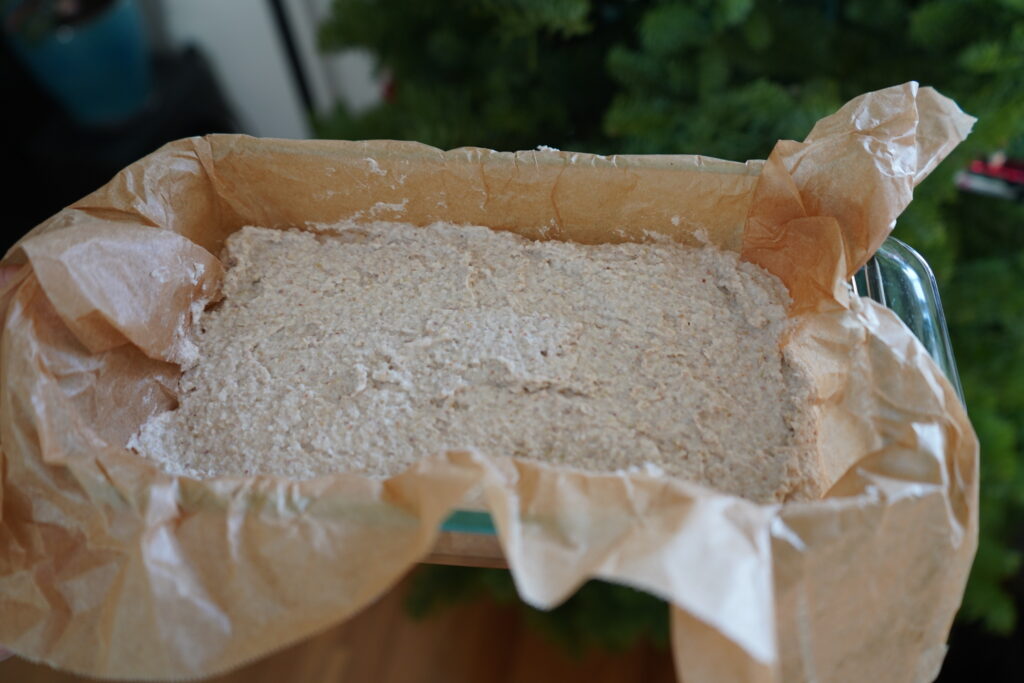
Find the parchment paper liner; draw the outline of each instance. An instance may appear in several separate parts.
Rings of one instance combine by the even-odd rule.
[[[3,290],[0,414],[0,642],[22,656],[98,677],[165,678],[213,674],[324,629],[372,602],[432,549],[440,524],[472,488],[481,487],[522,598],[539,607],[555,606],[591,576],[633,585],[670,600],[676,665],[685,681],[928,680],[936,676],[976,546],[978,445],[961,404],[923,348],[889,310],[847,294],[844,282],[879,246],[910,199],[912,188],[966,135],[973,120],[935,91],[910,83],[859,97],[817,125],[805,142],[780,141],[767,161],[741,164],[693,156],[604,157],[553,151],[508,153],[466,148],[445,152],[414,143],[287,141],[220,135],[174,142],[125,169],[105,186],[40,225],[9,252],[2,265],[19,269]],[[680,481],[639,475],[591,475],[467,452],[438,453],[385,483],[345,474],[298,482],[272,477],[195,481],[162,473],[121,446],[148,415],[170,407],[192,310],[215,294],[222,270],[215,257],[227,235],[244,225],[308,227],[354,217],[425,223],[441,220],[512,230],[530,237],[594,243],[644,239],[648,231],[731,250],[779,275],[791,290],[796,327],[788,344],[815,374],[824,468],[838,482],[821,502],[764,507]]]

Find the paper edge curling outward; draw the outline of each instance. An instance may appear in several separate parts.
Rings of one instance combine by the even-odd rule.
[[[966,135],[972,120],[935,91],[909,83],[859,97],[819,123],[803,143],[780,141],[766,162],[734,163],[694,156],[610,157],[550,151],[503,153],[468,148],[445,152],[415,143],[258,140],[238,135],[178,140],[125,169],[105,186],[48,220],[19,242],[1,262],[18,273],[0,293],[4,318],[0,397],[0,606],[0,641],[23,656],[91,675],[158,678],[211,675],[328,627],[368,604],[429,552],[444,516],[474,487],[482,487],[520,593],[532,605],[552,607],[592,576],[648,590],[674,603],[674,653],[689,682],[740,676],[751,680],[842,679],[850,665],[916,680],[929,676],[963,590],[977,535],[977,440],[953,391],[910,332],[886,311],[847,295],[843,282],[883,241],[915,185]],[[190,354],[186,332],[195,310],[217,295],[221,266],[213,256],[228,235],[245,224],[312,227],[355,217],[426,224],[440,219],[587,243],[646,239],[651,232],[728,249],[780,276],[793,294],[795,326],[787,347],[815,373],[821,441],[838,480],[826,501],[765,507],[682,482],[637,475],[590,475],[465,452],[440,454],[383,483],[345,474],[297,483],[272,477],[198,481],[166,475],[120,446],[145,417],[172,405],[176,366]],[[911,578],[898,600],[878,571]]]
[[[912,82],[856,97],[834,114],[818,122],[804,142],[779,141],[766,161],[748,214],[741,252],[744,259],[762,266],[785,282],[794,300],[794,313],[815,312],[846,304],[845,284],[879,248],[912,198],[912,190],[970,131],[975,119],[963,113],[953,102],[931,89]]]

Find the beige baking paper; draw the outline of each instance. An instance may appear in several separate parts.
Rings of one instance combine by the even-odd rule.
[[[369,604],[430,553],[444,518],[474,491],[491,511],[520,594],[534,606],[554,607],[591,576],[640,587],[673,603],[673,653],[686,683],[706,681],[925,681],[936,676],[977,543],[978,444],[961,404],[927,353],[890,311],[849,294],[844,282],[879,246],[921,179],[968,133],[972,120],[941,95],[912,83],[861,96],[818,124],[805,142],[780,141],[768,160],[735,163],[694,156],[600,156],[552,151],[501,153],[477,149],[442,151],[414,143],[287,141],[217,135],[174,142],[122,171],[110,183],[38,226],[6,256],[0,372],[0,642],[22,656],[88,675],[121,678],[193,677],[219,672],[324,629]],[[821,502],[762,506],[667,477],[585,474],[468,452],[437,453],[388,482],[343,474],[300,482],[271,477],[198,480],[166,475],[122,446],[149,415],[173,406],[179,361],[190,352],[188,333],[192,312],[216,295],[223,268],[216,258],[226,236],[243,226],[309,227],[350,218],[479,224],[535,237],[593,243],[644,239],[653,232],[733,250],[782,277],[793,295],[794,330],[788,343],[816,377],[824,468],[837,483]]]

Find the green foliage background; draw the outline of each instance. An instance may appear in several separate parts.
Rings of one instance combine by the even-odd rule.
[[[917,189],[913,203],[899,221],[895,233],[925,255],[938,276],[970,413],[982,443],[981,543],[960,617],[1009,633],[1016,619],[1011,579],[1020,571],[1024,496],[1024,204],[958,193],[952,179],[971,160],[1001,149],[1024,158],[1024,0],[428,0],[335,0],[330,18],[320,27],[324,49],[363,45],[373,51],[394,81],[393,95],[384,105],[357,117],[342,110],[316,122],[321,137],[413,139],[444,148],[471,145],[510,150],[546,145],[581,151],[609,153],[696,153],[738,160],[766,157],[777,139],[803,139],[814,122],[857,94],[910,80],[935,87],[980,119],[969,139]],[[590,584],[566,606],[536,620],[571,646],[610,646],[655,633],[664,638],[664,611],[653,598],[606,584]],[[486,571],[433,569],[421,575],[411,600],[417,611],[481,591],[510,600],[511,582]]]

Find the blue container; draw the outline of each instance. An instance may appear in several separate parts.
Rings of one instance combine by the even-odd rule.
[[[79,24],[58,27],[35,41],[12,30],[8,21],[5,28],[14,51],[44,89],[50,93],[78,123],[89,126],[107,126],[121,123],[139,112],[147,102],[151,86],[150,68],[141,17],[133,0],[118,0],[97,15]],[[8,18],[17,10],[19,3],[6,13]]]

